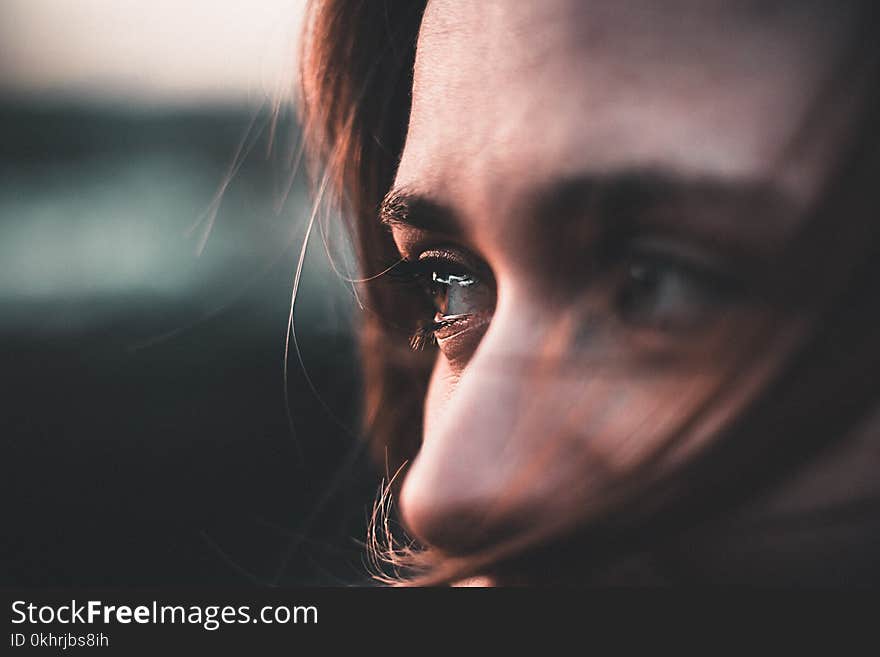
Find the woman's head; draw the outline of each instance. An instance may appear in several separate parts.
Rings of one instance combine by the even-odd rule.
[[[674,571],[683,540],[706,543],[704,562],[718,553],[696,527],[724,535],[724,524],[766,489],[760,509],[816,509],[835,495],[842,476],[850,482],[849,502],[880,491],[852,465],[878,449],[876,442],[827,457],[831,425],[845,434],[874,400],[851,363],[840,357],[815,373],[830,344],[864,325],[865,309],[849,301],[850,321],[833,307],[865,277],[851,270],[870,260],[876,226],[866,217],[866,169],[878,153],[852,150],[869,124],[877,53],[862,48],[871,19],[858,3],[738,2],[483,2],[432,0],[423,8],[411,3],[316,3],[305,51],[304,103],[307,137],[354,221],[367,302],[364,334],[367,416],[375,440],[394,462],[409,461],[398,500],[407,529],[440,557],[439,573],[529,573],[522,555],[564,543],[569,573],[644,551],[662,555]],[[801,408],[840,380],[853,385],[859,404]],[[833,338],[820,338],[830,323],[840,328]]]

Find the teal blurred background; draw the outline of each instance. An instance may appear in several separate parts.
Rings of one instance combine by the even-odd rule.
[[[360,541],[377,482],[356,435],[358,375],[352,333],[356,305],[346,281],[330,267],[319,235],[309,247],[295,318],[304,364],[292,357],[286,398],[282,367],[292,281],[311,206],[297,159],[298,131],[289,106],[301,2],[276,0],[264,3],[192,2],[183,9],[171,2],[66,2],[6,0],[0,8],[0,355],[4,393],[0,414],[4,463],[2,584],[27,586],[106,585],[349,584],[365,581]]]

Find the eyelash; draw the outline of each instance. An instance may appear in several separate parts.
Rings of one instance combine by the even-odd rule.
[[[432,257],[416,261],[401,259],[386,270],[390,280],[420,294],[433,305],[433,297],[436,291],[431,288],[439,281],[444,285],[454,281],[463,286],[469,286],[481,282],[478,277],[465,269],[463,265],[448,258]],[[442,315],[435,311],[433,318],[418,320],[409,340],[410,347],[414,350],[421,350],[436,343],[436,332],[453,325],[468,315]],[[437,274],[438,271],[443,271],[447,280],[443,281]]]
[[[435,345],[437,341],[436,336],[437,332],[450,325],[453,322],[446,320],[439,321],[426,321],[420,322],[410,337],[409,344],[412,350],[419,351],[426,347]]]

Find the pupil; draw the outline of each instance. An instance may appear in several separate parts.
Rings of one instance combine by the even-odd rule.
[[[630,265],[629,276],[632,286],[633,293],[645,295],[655,292],[659,284],[659,278],[657,269],[643,264]]]
[[[618,308],[623,317],[631,321],[643,320],[645,315],[651,312],[650,307],[651,301],[657,294],[660,284],[660,275],[656,267],[652,267],[644,264],[630,264],[627,273],[627,280],[618,298]]]

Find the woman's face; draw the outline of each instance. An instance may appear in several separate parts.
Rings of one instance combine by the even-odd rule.
[[[765,322],[796,322],[796,312],[783,309],[762,286],[776,254],[810,200],[825,162],[819,141],[795,153],[785,151],[831,69],[844,27],[840,18],[819,16],[813,3],[776,12],[766,3],[548,0],[529,2],[430,0],[419,35],[409,129],[396,180],[382,212],[402,257],[422,272],[435,306],[426,330],[438,353],[426,401],[423,443],[405,478],[400,503],[408,529],[428,543],[455,554],[584,504],[607,483],[642,461],[750,348],[747,337]]]

